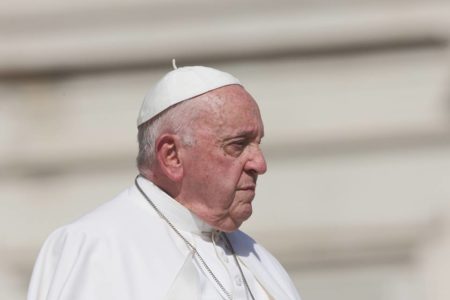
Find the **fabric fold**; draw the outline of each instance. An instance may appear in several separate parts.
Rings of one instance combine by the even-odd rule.
[[[192,251],[187,256],[181,268],[177,274],[174,281],[170,287],[168,292],[164,300],[178,300],[176,299],[195,300],[200,299],[201,295],[200,279],[199,279],[197,271],[192,261],[194,255]]]

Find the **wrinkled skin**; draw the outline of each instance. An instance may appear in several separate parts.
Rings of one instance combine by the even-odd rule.
[[[206,222],[217,229],[228,232],[235,230],[252,215],[252,201],[255,195],[256,184],[258,175],[265,173],[267,166],[260,145],[264,130],[258,106],[249,93],[239,85],[230,85],[215,90],[206,94],[208,98],[208,104],[192,123],[195,143],[191,146],[182,147],[178,153],[183,166],[183,177],[180,192],[175,198]]]

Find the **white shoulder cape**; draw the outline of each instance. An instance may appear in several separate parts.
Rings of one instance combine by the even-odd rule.
[[[167,224],[157,215],[134,186],[121,193],[114,199],[76,221],[57,230],[51,234],[42,247],[34,268],[28,294],[28,300],[93,300],[106,299],[110,300],[187,299],[200,299],[201,289],[197,273],[192,262],[192,252],[181,253]],[[270,295],[275,299],[301,299],[285,270],[265,249],[241,231],[227,234],[241,262],[247,266]]]

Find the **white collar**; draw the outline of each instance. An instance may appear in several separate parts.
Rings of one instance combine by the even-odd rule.
[[[171,222],[179,229],[200,235],[213,232],[215,229],[205,222],[176,200],[166,193],[152,182],[140,175],[137,179],[138,184],[147,196],[155,205],[167,218]]]

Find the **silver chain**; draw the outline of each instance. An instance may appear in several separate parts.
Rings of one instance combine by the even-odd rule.
[[[228,299],[232,300],[231,294],[227,291],[223,285],[215,275],[198,251],[179,231],[170,221],[149,198],[142,189],[136,180],[143,175],[138,175],[135,179],[135,185],[139,191],[157,213],[169,226],[185,243],[193,252],[197,257],[205,269],[222,291],[227,297]],[[250,289],[241,267],[238,260],[235,252],[230,241],[225,233],[223,233],[226,243],[232,254],[234,258],[236,264],[242,277],[244,284],[253,300],[255,299]]]

